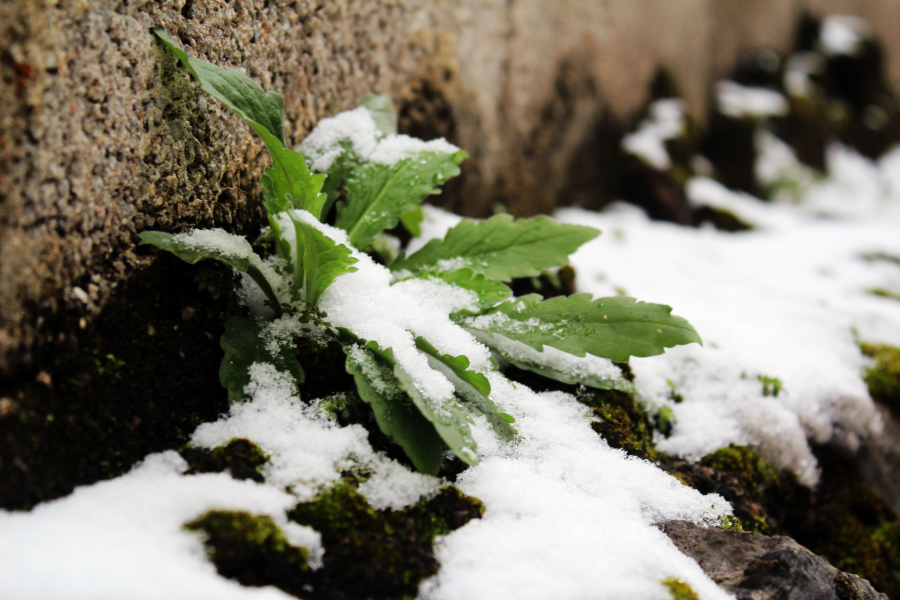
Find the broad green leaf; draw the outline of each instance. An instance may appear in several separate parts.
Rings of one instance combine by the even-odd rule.
[[[313,226],[298,219],[296,213],[290,212],[290,217],[294,225],[297,242],[297,255],[294,280],[296,289],[304,288],[308,305],[315,306],[322,294],[340,275],[357,271],[353,265],[359,260],[351,256],[351,250],[342,244],[336,243]]]
[[[155,33],[199,81],[202,89],[237,113],[260,135],[267,147],[274,165],[266,169],[272,191],[277,199],[273,206],[281,206],[287,201],[291,208],[303,208],[321,219],[321,212],[328,196],[320,192],[325,179],[325,175],[312,175],[306,166],[303,155],[285,147],[285,137],[283,117],[284,102],[281,96],[275,92],[266,92],[241,71],[221,67],[200,59],[189,57],[164,30],[156,29]]]
[[[358,164],[358,160],[352,150],[351,143],[345,139],[338,143],[342,150],[332,161],[326,172],[326,178],[322,190],[326,196],[326,200],[321,212],[320,219],[322,222],[326,219],[331,208],[339,197],[341,188],[352,167]]]
[[[463,407],[485,416],[498,436],[507,441],[515,440],[516,433],[491,400],[489,396],[491,387],[487,377],[481,373],[469,370],[470,362],[466,356],[454,356],[447,354],[442,354],[430,343],[424,337],[416,337],[416,345],[427,357],[431,366],[445,375],[453,383],[462,402]]]
[[[311,174],[306,165],[304,156],[298,152],[286,148],[265,129],[250,123],[266,144],[274,165],[265,169],[265,174],[271,179],[271,186],[280,207],[288,204],[293,208],[307,210],[319,220],[322,216],[322,210],[327,201],[327,194],[321,191],[326,178],[324,174]]]
[[[465,220],[449,230],[443,239],[434,239],[409,257],[402,257],[390,265],[392,271],[407,270],[414,273],[426,271],[444,271],[468,268],[493,280],[509,281],[513,278],[539,275],[541,269],[562,265],[579,246],[599,235],[599,231],[590,227],[558,223],[549,217],[541,216],[530,219],[515,220],[509,214],[499,214],[484,221]]]
[[[421,224],[424,219],[424,214],[420,206],[413,210],[399,215],[399,218],[401,222],[407,230],[413,237],[417,237],[421,236]]]
[[[556,297],[542,302],[540,295],[531,295],[505,302],[481,315],[456,318],[458,322],[468,329],[490,335],[499,334],[542,351],[545,345],[582,357],[587,353],[625,363],[632,356],[643,357],[661,354],[666,348],[702,341],[693,327],[683,318],[671,315],[671,307],[641,302],[629,297],[615,297],[592,300],[591,294],[577,294],[569,297]]]
[[[249,368],[255,363],[270,363],[281,372],[289,374],[297,385],[302,384],[305,379],[305,374],[296,357],[296,350],[283,350],[274,356],[268,352],[260,337],[260,329],[253,320],[237,317],[231,317],[225,323],[225,331],[219,341],[224,353],[219,372],[220,381],[227,390],[230,403],[242,402],[248,399],[244,391],[250,380]]]
[[[155,35],[164,42],[182,63],[199,81],[203,90],[223,103],[241,116],[250,124],[255,124],[264,129],[283,146],[285,142],[283,115],[284,103],[282,97],[275,92],[266,92],[241,71],[221,67],[200,59],[189,57],[180,46],[163,29],[154,29]]]
[[[212,259],[227,263],[239,271],[246,272],[260,287],[265,294],[273,310],[277,313],[281,313],[280,302],[274,291],[272,283],[267,275],[268,271],[250,245],[244,238],[219,230],[196,230],[183,234],[172,234],[156,231],[140,232],[141,245],[149,244],[172,253],[191,265],[202,259]]]
[[[362,105],[369,111],[378,129],[385,135],[394,135],[398,133],[397,116],[393,104],[389,96],[385,95],[375,95],[367,94],[362,101]]]
[[[436,279],[462,288],[475,293],[477,297],[477,312],[484,311],[509,298],[512,294],[512,290],[503,283],[486,278],[484,274],[474,272],[468,268],[451,271],[429,271],[417,274],[416,277],[426,279]],[[476,314],[470,311],[461,311],[461,314]]]
[[[422,151],[413,156],[401,159],[391,164],[368,162],[353,167],[345,182],[347,201],[339,206],[335,225],[347,231],[351,243],[357,248],[365,248],[370,243],[373,236],[382,231],[396,226],[400,215],[415,210],[426,196],[440,193],[439,186],[452,177],[458,175],[460,171],[458,166],[467,155],[462,150],[452,154],[434,151]]]
[[[354,378],[360,398],[372,407],[378,425],[382,432],[391,437],[400,445],[419,471],[431,475],[437,475],[440,468],[442,453],[446,446],[432,424],[422,414],[399,385],[390,366],[381,361],[370,349],[355,344],[345,345],[344,350],[347,356],[346,369]]]

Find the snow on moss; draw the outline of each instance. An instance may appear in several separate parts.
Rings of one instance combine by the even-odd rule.
[[[566,208],[558,213],[559,219],[621,233],[616,236],[603,236],[585,245],[573,258],[581,289],[601,297],[615,294],[615,288],[626,288],[630,294],[675,306],[703,335],[705,347],[678,347],[662,356],[631,361],[640,395],[652,408],[669,406],[676,422],[670,437],[657,439],[658,449],[694,459],[730,443],[755,445],[774,464],[795,470],[805,484],[817,481],[816,463],[807,440],[817,443],[836,442],[853,451],[862,439],[881,426],[861,376],[866,363],[857,346],[857,339],[900,344],[900,304],[873,297],[867,290],[888,285],[894,275],[860,257],[872,251],[900,255],[896,229],[900,220],[900,196],[892,196],[886,184],[888,156],[879,165],[837,147],[830,153],[831,178],[820,183],[796,205],[758,203],[754,220],[771,226],[737,235],[711,230],[694,231],[669,224],[653,222],[636,210],[598,214]],[[843,195],[839,221],[813,218],[824,208],[823,194],[831,193],[836,207],[839,192]],[[779,379],[783,388],[776,396],[761,383],[760,376]],[[688,188],[691,196],[724,192],[709,182],[705,192],[694,183]],[[672,381],[685,401],[675,404],[668,381]]]

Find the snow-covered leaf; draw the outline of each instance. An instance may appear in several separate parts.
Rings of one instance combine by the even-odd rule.
[[[449,230],[443,239],[434,239],[409,257],[402,257],[390,265],[392,271],[407,270],[414,273],[428,271],[447,271],[468,268],[489,278],[500,281],[509,281],[513,278],[539,275],[541,269],[557,266],[566,262],[569,256],[584,243],[599,235],[599,231],[589,227],[559,223],[548,217],[541,216],[530,219],[516,220],[508,214],[500,214],[484,221],[465,220]]]
[[[522,355],[522,353],[512,352],[507,344],[498,343],[497,337],[481,332],[473,332],[478,340],[483,343],[507,362],[520,369],[529,371],[558,382],[574,385],[581,384],[598,389],[616,390],[634,394],[636,390],[632,383],[621,377],[615,377],[603,376],[593,373],[588,369],[579,368],[579,365],[561,364],[551,358],[546,350],[535,357]],[[581,360],[573,356],[571,360]]]
[[[249,368],[255,363],[270,363],[281,372],[289,374],[297,386],[305,381],[305,374],[296,357],[296,348],[282,349],[278,354],[272,355],[260,338],[260,329],[253,320],[237,317],[231,317],[225,323],[225,330],[219,341],[224,353],[219,372],[220,382],[227,390],[230,403],[242,402],[248,399],[244,390],[250,380]]]
[[[470,466],[478,463],[477,447],[469,428],[466,412],[453,395],[437,403],[420,392],[416,385],[414,376],[403,368],[395,358],[391,348],[381,348],[376,342],[363,340],[345,328],[337,328],[337,335],[345,346],[355,343],[362,344],[376,356],[383,364],[388,365],[401,390],[406,393],[423,417],[429,421],[452,452]]]
[[[479,316],[458,317],[459,322],[468,329],[490,335],[498,334],[523,343],[539,351],[546,345],[580,357],[588,353],[600,357],[623,362],[635,357],[643,357],[661,354],[666,348],[702,341],[693,327],[683,318],[671,315],[671,307],[641,302],[629,297],[612,297],[593,300],[591,294],[577,294],[569,297],[556,297],[542,302],[540,295],[531,295],[503,303]]]
[[[439,186],[460,172],[458,166],[467,155],[461,151],[451,153],[431,150],[417,152],[389,163],[368,161],[352,168],[345,182],[347,201],[338,205],[336,226],[347,231],[351,242],[357,248],[365,248],[377,233],[396,226],[400,215],[415,210],[426,196],[440,193]]]
[[[294,281],[295,289],[305,288],[306,302],[311,306],[315,306],[322,294],[339,275],[354,272],[358,269],[352,265],[359,261],[351,255],[351,250],[342,244],[337,243],[322,233],[312,225],[300,220],[295,212],[290,212],[290,217],[294,225],[297,242],[297,255]]]
[[[265,267],[248,242],[242,237],[230,234],[220,229],[214,230],[195,230],[189,233],[173,234],[156,231],[146,231],[139,234],[141,245],[153,245],[163,250],[171,252],[187,263],[193,264],[202,259],[212,259],[227,263],[238,270],[247,273],[260,286],[276,313],[280,313],[280,303],[273,288],[274,275]]]
[[[379,429],[398,443],[419,471],[431,475],[436,475],[440,468],[441,458],[445,445],[432,424],[425,418],[406,393],[402,391],[389,365],[385,363],[368,348],[355,344],[344,344],[344,351],[347,356],[346,369],[354,378],[360,398],[372,407]]]
[[[474,272],[468,268],[451,271],[429,271],[418,273],[416,277],[427,279],[436,279],[475,293],[477,297],[477,313],[487,309],[512,296],[512,290],[503,283],[488,278],[483,274]],[[470,311],[461,311],[465,314],[475,314]]]
[[[475,413],[484,415],[500,438],[509,441],[515,440],[516,432],[490,399],[490,384],[486,376],[475,371],[469,370],[470,362],[466,356],[455,356],[440,353],[432,344],[422,337],[416,337],[416,345],[427,357],[431,366],[445,375],[454,385],[463,407]]]

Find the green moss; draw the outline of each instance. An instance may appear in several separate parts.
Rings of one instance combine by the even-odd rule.
[[[741,520],[737,517],[731,516],[727,516],[722,518],[718,526],[719,528],[724,529],[738,531],[744,531],[744,529]]]
[[[846,483],[839,490],[825,498],[815,525],[816,535],[809,548],[824,556],[839,570],[856,574],[869,580],[875,588],[893,598],[900,594],[900,524],[888,506],[864,484],[858,482]]]
[[[309,573],[307,550],[290,544],[279,527],[267,516],[253,515],[247,512],[214,510],[206,513],[196,520],[185,525],[186,529],[204,533],[208,556],[222,576],[234,579],[246,586],[258,586],[273,585],[296,595],[302,592]]]
[[[879,288],[869,290],[869,293],[876,296],[888,299],[896,300],[900,300],[900,294],[884,289]]]
[[[731,529],[737,529],[770,535],[782,532],[785,523],[809,508],[810,491],[799,484],[795,475],[787,471],[779,471],[750,448],[743,446],[728,446],[706,456],[697,463],[686,461],[659,453],[658,465],[701,493],[718,493],[731,503],[734,510],[734,520],[725,522],[720,526]]]
[[[629,454],[656,461],[658,454],[652,440],[652,430],[645,414],[634,396],[618,391],[580,388],[576,397],[583,403],[591,407],[592,416],[596,419],[591,423],[592,428],[607,441],[611,447],[624,449]]]
[[[349,482],[343,482],[323,492],[311,502],[298,505],[288,514],[292,520],[320,531],[325,552],[323,568],[314,572],[304,597],[314,598],[397,598],[415,596],[419,581],[438,572],[438,565],[433,553],[433,544],[436,537],[449,532],[482,515],[484,508],[480,501],[463,495],[456,487],[447,487],[436,497],[403,510],[374,510]]]
[[[863,353],[876,360],[876,364],[865,371],[864,378],[868,386],[872,398],[896,411],[900,411],[900,348],[887,345],[861,343],[860,347]]]
[[[700,461],[701,465],[735,473],[744,487],[750,492],[762,497],[767,488],[778,484],[780,473],[770,463],[750,448],[745,446],[730,445],[705,456]]]
[[[188,474],[201,473],[222,472],[227,469],[235,479],[250,479],[260,482],[264,481],[261,468],[269,461],[269,457],[254,442],[244,439],[234,438],[226,444],[210,450],[202,448],[189,447],[182,449],[180,453],[190,467]]]
[[[679,579],[670,578],[663,581],[663,585],[667,587],[673,600],[699,600],[699,596],[693,590],[690,586]]]

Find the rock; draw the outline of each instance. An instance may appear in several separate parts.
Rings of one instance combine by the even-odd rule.
[[[741,600],[888,600],[887,596],[874,590],[867,580],[840,571],[830,565],[827,560],[814,554],[790,538],[781,536],[770,537],[758,534],[698,526],[686,521],[672,521],[663,525],[662,529],[683,553],[695,559],[703,570],[721,587]]]

